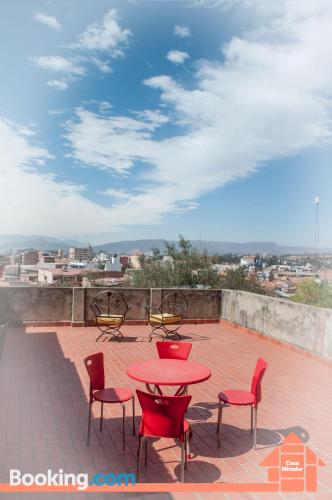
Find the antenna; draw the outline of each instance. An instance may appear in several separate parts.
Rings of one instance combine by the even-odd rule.
[[[318,247],[319,239],[319,213],[320,197],[318,196],[316,196],[314,200],[315,208],[315,228],[314,241],[316,249]]]

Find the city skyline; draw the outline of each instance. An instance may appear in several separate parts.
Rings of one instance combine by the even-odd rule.
[[[58,2],[33,1],[23,4],[16,0],[5,5],[0,25],[2,67],[6,68],[1,82],[0,113],[0,164],[2,183],[0,234],[42,234],[61,238],[68,237],[97,242],[158,238],[177,239],[179,232],[189,239],[216,241],[273,241],[282,245],[332,247],[332,198],[329,191],[332,181],[331,107],[332,59],[329,48],[332,7],[328,1],[279,2],[252,0],[225,1],[141,2],[101,0],[95,3],[62,0]],[[315,199],[320,196],[319,228],[315,227]]]

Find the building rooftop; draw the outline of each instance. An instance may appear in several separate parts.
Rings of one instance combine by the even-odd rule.
[[[331,365],[309,357],[224,321],[222,323],[194,325],[186,324],[181,327],[184,338],[193,343],[190,359],[209,366],[213,376],[206,382],[189,387],[192,400],[187,416],[193,432],[190,448],[194,458],[189,461],[185,477],[186,482],[267,482],[267,471],[258,464],[293,431],[328,465],[332,463],[332,430]],[[0,450],[0,482],[8,482],[8,472],[11,467],[34,473],[61,468],[68,472],[135,472],[137,444],[137,438],[131,434],[131,412],[128,406],[127,420],[126,451],[121,450],[121,407],[104,405],[105,424],[102,434],[98,427],[99,407],[95,404],[90,447],[86,445],[88,406],[88,379],[82,359],[89,354],[101,351],[105,354],[106,385],[127,386],[134,390],[145,386],[128,378],[125,371],[130,363],[156,357],[156,342],[148,342],[149,326],[123,326],[124,342],[95,342],[99,331],[94,327],[10,327],[4,344],[0,366]],[[263,382],[263,397],[258,414],[257,450],[253,450],[253,442],[250,432],[250,409],[243,407],[229,407],[224,410],[222,448],[218,448],[216,439],[217,395],[222,389],[233,388],[249,389],[252,373],[258,356],[267,359],[268,367]],[[148,468],[142,467],[142,482],[178,482],[180,470],[179,461],[180,451],[171,440],[154,441],[150,451]],[[319,468],[317,498],[331,498],[332,486],[332,471],[330,466]],[[160,498],[195,499],[223,498],[223,494],[199,493],[199,497],[189,494],[174,493]],[[140,409],[137,401],[136,410],[138,424]],[[272,498],[285,498],[285,494],[275,494]],[[258,498],[253,494],[246,494],[244,498]],[[229,494],[225,498],[243,498]],[[96,498],[105,497],[99,493]],[[299,498],[293,494],[290,498]]]

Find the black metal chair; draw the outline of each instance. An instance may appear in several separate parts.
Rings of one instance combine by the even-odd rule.
[[[122,293],[113,290],[99,292],[95,297],[90,305],[90,308],[94,314],[95,318],[95,323],[101,333],[96,340],[97,341],[103,337],[104,342],[110,334],[109,342],[113,337],[117,337],[120,342],[124,337],[120,329],[125,320],[128,309],[127,303]]]
[[[159,307],[145,306],[147,316],[147,320],[152,329],[148,339],[151,341],[154,334],[165,339],[170,335],[177,335],[180,340],[182,340],[178,330],[183,322],[185,312],[188,307],[188,301],[183,293],[176,291],[168,294],[163,298]],[[157,331],[161,329],[161,332]]]

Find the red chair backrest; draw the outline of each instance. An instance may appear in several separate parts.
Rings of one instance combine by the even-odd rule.
[[[163,437],[184,439],[184,415],[191,400],[191,396],[171,396],[157,395],[146,393],[137,389],[136,391],[142,410],[142,418],[140,431],[140,435],[144,435],[156,437]]]
[[[98,352],[100,353],[93,354],[85,358],[84,361],[90,380],[90,398],[95,390],[101,390],[105,388],[104,363],[104,357],[102,352]]]
[[[188,342],[166,341],[157,341],[156,344],[158,352],[159,358],[164,359],[172,359],[187,360],[189,356],[192,346],[192,344]]]
[[[251,392],[254,396],[255,400],[254,403],[255,407],[261,400],[261,382],[267,367],[267,363],[264,359],[260,358],[257,361],[251,384]]]

